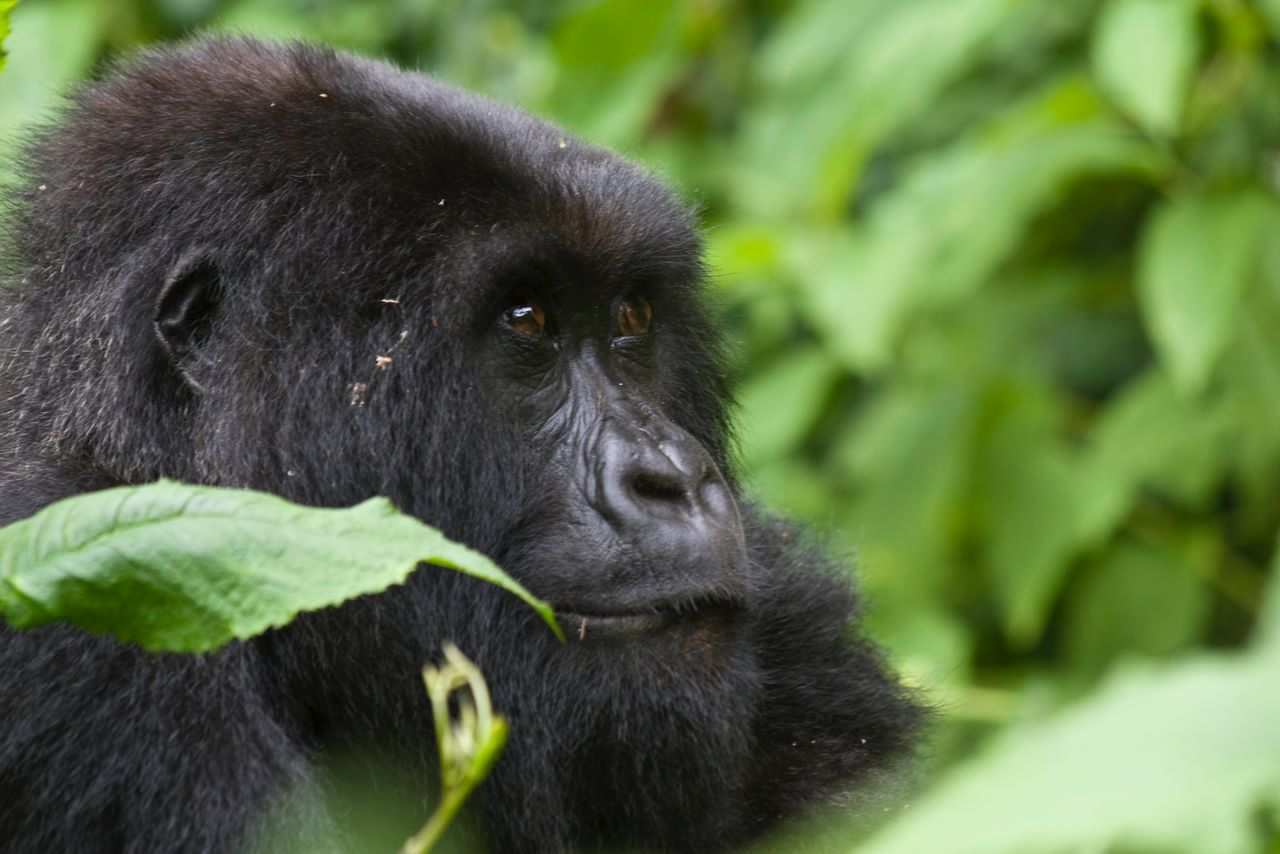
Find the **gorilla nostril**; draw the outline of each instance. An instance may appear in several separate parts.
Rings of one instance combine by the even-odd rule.
[[[631,480],[631,490],[637,498],[644,500],[667,503],[676,503],[686,501],[689,491],[683,479],[651,472],[641,472],[634,475]]]

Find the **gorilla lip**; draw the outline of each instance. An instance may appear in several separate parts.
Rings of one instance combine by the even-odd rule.
[[[588,640],[586,638],[639,636],[659,631],[671,622],[672,615],[659,611],[641,614],[619,615],[584,615],[579,613],[558,611],[555,616],[565,629],[567,634],[580,640]]]
[[[651,607],[628,612],[598,613],[583,613],[584,609],[556,608],[556,616],[567,635],[580,641],[609,638],[618,639],[650,635],[682,623],[729,622],[744,608],[744,601],[736,598],[716,597],[702,597],[657,604]]]

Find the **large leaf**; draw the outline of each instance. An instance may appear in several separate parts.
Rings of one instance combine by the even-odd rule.
[[[991,428],[985,442],[980,471],[980,492],[988,530],[983,552],[999,599],[1008,636],[1026,647],[1039,639],[1053,599],[1060,587],[1078,538],[1078,470],[1073,460],[1052,433],[1053,421],[1023,390],[1010,390],[1007,410]]]
[[[1127,850],[1228,854],[1260,850],[1252,819],[1260,805],[1280,806],[1280,650],[1264,647],[1249,655],[1205,657],[1162,670],[1132,671],[1116,679],[1094,697],[1050,721],[1014,732],[965,764],[862,849],[859,854],[908,854],[944,850],[952,854],[1032,854],[1036,852]]]
[[[1098,564],[1071,589],[1072,599],[1065,626],[1066,648],[1077,669],[1096,676],[1122,656],[1164,656],[1184,650],[1200,637],[1211,604],[1205,569],[1197,565],[1193,533],[1176,538],[1148,543],[1125,541],[1103,554]]]
[[[1101,16],[1093,43],[1093,66],[1102,86],[1126,112],[1130,113],[1148,130],[1162,134],[1172,134],[1177,130],[1187,91],[1197,59],[1198,39],[1196,18],[1199,4],[1194,0],[1111,0]]]
[[[1193,393],[1203,388],[1231,333],[1243,291],[1256,274],[1260,251],[1267,240],[1278,239],[1273,200],[1258,190],[1244,189],[1227,194],[1179,196],[1160,209],[1143,238],[1138,281],[1143,310],[1158,350],[1182,392]]]
[[[534,598],[483,555],[451,541],[434,529],[400,513],[385,499],[371,499],[347,510],[300,507],[270,494],[162,482],[139,487],[124,487],[78,496],[55,503],[31,517],[0,530],[0,613],[19,629],[64,619],[91,631],[106,632],[153,650],[202,651],[285,624],[301,611],[325,607],[402,582],[421,561],[449,567],[503,587],[532,605],[559,635],[550,607]]]

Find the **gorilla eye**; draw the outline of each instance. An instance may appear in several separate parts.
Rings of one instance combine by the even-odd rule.
[[[619,335],[629,337],[645,335],[649,332],[653,313],[650,303],[643,297],[625,298],[620,302],[617,315],[617,324]]]
[[[521,299],[504,311],[503,320],[511,329],[520,334],[532,338],[540,338],[546,334],[546,315],[540,304],[535,301]]]

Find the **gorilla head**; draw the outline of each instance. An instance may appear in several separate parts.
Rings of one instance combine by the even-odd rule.
[[[548,850],[613,844],[696,850],[739,844],[809,803],[855,792],[911,743],[920,714],[853,629],[854,593],[790,528],[743,503],[728,454],[727,397],[717,334],[701,302],[702,262],[689,212],[641,169],[523,114],[382,64],[309,47],[209,39],[181,49],[148,53],[79,93],[58,123],[31,138],[12,216],[1,343],[9,400],[0,411],[0,522],[13,521],[66,494],[163,477],[267,490],[302,503],[339,507],[377,494],[492,557],[555,608],[570,640],[562,646],[519,602],[473,580],[426,568],[401,587],[324,611],[209,657],[155,656],[65,627],[0,635],[0,837],[8,850],[224,850],[333,749],[374,745],[426,774],[434,747],[418,669],[452,639],[484,669],[513,737],[480,797],[490,841],[499,850]]]

